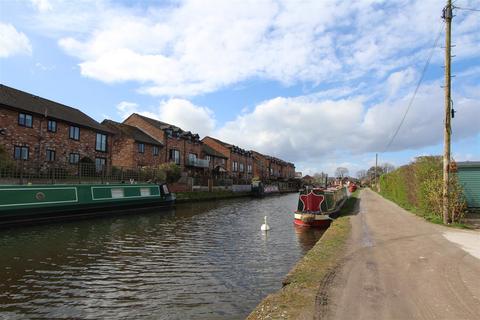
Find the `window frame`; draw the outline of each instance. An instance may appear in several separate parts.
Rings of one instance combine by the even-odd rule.
[[[238,170],[238,162],[236,161],[232,161],[232,172],[237,172]]]
[[[78,164],[80,161],[80,154],[78,153],[72,152],[70,153],[69,154],[69,164]],[[72,156],[75,155],[78,157],[76,161],[74,162],[72,162]]]
[[[102,134],[104,133],[97,132],[96,134],[95,149],[96,151],[101,152],[107,152],[108,150],[108,138],[107,134]],[[99,142],[99,135],[101,139],[100,138],[100,143]],[[100,149],[99,147],[99,143],[100,145]]]
[[[33,117],[31,114],[27,113],[23,113],[19,112],[17,121],[19,126],[20,126],[28,128],[33,128]],[[30,119],[30,125],[27,125],[27,117],[31,118]],[[21,120],[21,119],[23,118],[23,124]]]
[[[80,127],[75,126],[71,125],[69,127],[69,139],[76,140],[74,141],[79,141],[80,139]],[[78,129],[78,138],[74,137],[76,136],[75,134],[76,130],[74,129]],[[73,128],[73,133],[74,133],[72,137],[72,130]]]
[[[56,133],[57,131],[57,122],[58,121],[54,120],[49,119],[47,122],[47,131],[49,132]],[[51,125],[51,124],[53,124],[53,129]]]
[[[152,150],[153,157],[154,156],[158,156],[159,154],[159,147],[155,145],[153,145]]]
[[[102,171],[106,168],[107,162],[107,158],[103,157],[95,157],[95,168],[97,172],[101,172]],[[101,165],[103,166],[100,170],[99,167],[98,160],[103,160],[103,163]]]
[[[239,165],[239,172],[244,172],[245,167],[244,169],[244,163],[240,162]]]
[[[46,152],[46,161],[49,162],[54,162],[56,158],[56,154],[55,150],[51,149],[48,149],[47,147]],[[52,157],[53,154],[53,159]]]
[[[180,165],[181,159],[180,155],[180,151],[177,149],[170,149],[169,152],[169,158],[170,162],[174,162],[175,164]],[[177,162],[177,158],[174,156],[178,154],[178,160]],[[173,154],[173,158],[172,156]]]
[[[13,156],[14,160],[29,160],[29,147],[27,146],[23,146],[15,145],[14,148],[14,154]],[[23,151],[26,150],[26,156],[24,159],[23,154],[24,154]],[[19,157],[17,157],[17,150],[20,150]]]
[[[144,154],[145,152],[145,143],[138,142],[137,145],[137,149],[138,153]]]

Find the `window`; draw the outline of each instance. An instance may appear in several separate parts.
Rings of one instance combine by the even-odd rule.
[[[145,144],[143,143],[138,143],[138,152],[140,153],[144,153],[145,151]]]
[[[158,146],[153,146],[153,156],[158,156],[159,154],[159,150]]]
[[[270,175],[273,175],[273,168],[270,168],[269,172],[270,170]]]
[[[247,165],[247,171],[248,173],[252,173],[252,165],[248,164],[250,165]]]
[[[95,166],[97,171],[101,171],[105,169],[106,163],[106,158],[95,158]]]
[[[78,164],[80,159],[80,155],[77,153],[70,153],[69,156],[69,163],[72,164]]]
[[[71,126],[69,128],[69,138],[75,140],[79,140],[80,132],[80,131],[79,127]]]
[[[234,161],[233,160],[232,167],[232,171],[235,172],[238,170],[238,162]]]
[[[99,133],[97,133],[96,136],[96,151],[106,152],[107,150],[107,135]]]
[[[170,149],[169,160],[177,164],[180,164],[180,152],[178,150],[174,149]]]
[[[242,172],[244,172],[244,164],[242,163],[240,163],[239,167],[239,171]]]
[[[47,129],[50,132],[56,132],[57,130],[57,125],[56,121],[52,120],[48,120]]]
[[[189,153],[188,157],[189,159],[189,161],[195,161],[197,159],[197,155],[195,154]]]
[[[28,160],[29,156],[29,147],[23,146],[15,146],[14,149],[14,159],[17,160]]]
[[[46,161],[55,161],[55,151],[50,149],[46,149]]]
[[[211,156],[210,155],[206,155],[205,158],[206,160],[210,161],[211,160]]]
[[[32,115],[29,114],[19,113],[18,122],[19,125],[22,126],[31,128],[33,124],[33,120]]]
[[[225,160],[223,157],[221,160],[221,164],[224,165],[225,165]]]

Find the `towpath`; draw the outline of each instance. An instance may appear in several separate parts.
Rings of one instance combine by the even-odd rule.
[[[480,319],[480,256],[478,250],[480,246],[480,234],[476,231],[460,231],[429,223],[404,210],[370,190],[361,191],[358,214],[352,217],[352,233],[348,253],[341,266],[317,296],[317,319]]]

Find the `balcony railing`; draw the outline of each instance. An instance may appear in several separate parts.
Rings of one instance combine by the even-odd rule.
[[[205,159],[192,158],[188,158],[187,161],[186,165],[189,166],[201,168],[209,168],[209,160]]]

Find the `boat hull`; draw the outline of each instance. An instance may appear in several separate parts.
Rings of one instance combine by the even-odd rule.
[[[328,215],[320,214],[307,213],[299,212],[295,212],[294,219],[294,223],[299,226],[310,227],[325,228],[329,227],[330,224],[332,220]]]
[[[167,208],[175,205],[175,195],[168,192],[167,187],[149,184],[141,185],[42,185],[20,186],[0,186],[0,227],[11,226],[41,222],[58,221],[75,218],[102,216],[108,214],[115,214],[136,213],[141,209],[162,208]]]

